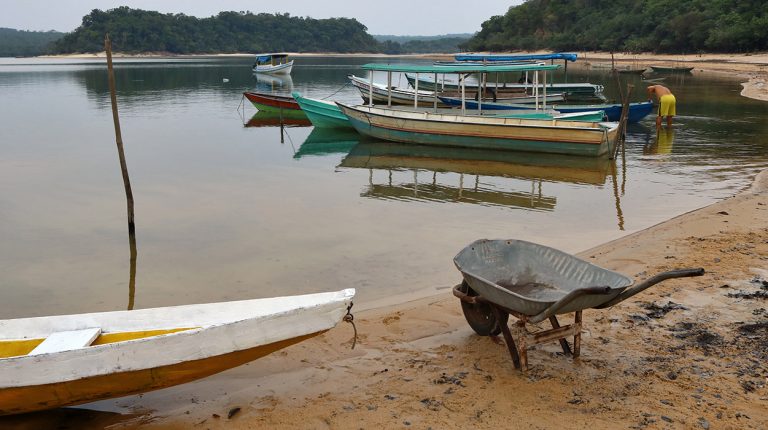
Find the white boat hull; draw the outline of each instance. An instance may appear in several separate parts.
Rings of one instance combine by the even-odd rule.
[[[275,65],[266,64],[262,65],[257,65],[253,67],[253,71],[257,73],[279,75],[288,75],[292,72],[293,60],[286,63]]]
[[[0,414],[12,414],[76,404],[148,391],[191,381],[240,365],[328,330],[341,320],[354,295],[353,289],[331,293],[162,308],[77,315],[33,318],[0,321],[0,342],[11,342],[15,339],[45,338],[56,332],[97,327],[102,328],[102,336],[156,330],[181,330],[163,334],[51,353],[0,358]]]

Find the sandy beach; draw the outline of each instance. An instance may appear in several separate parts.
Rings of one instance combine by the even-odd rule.
[[[353,350],[353,327],[343,322],[328,333],[278,352],[261,360],[196,382],[164,390],[90,405],[105,412],[65,409],[0,420],[0,427],[24,429],[51,428],[167,429],[379,429],[383,428],[444,429],[491,428],[522,429],[578,428],[607,429],[768,429],[768,188],[768,170],[757,177],[751,187],[730,198],[580,253],[579,257],[641,281],[657,273],[678,268],[704,267],[705,276],[666,281],[607,310],[585,310],[581,357],[565,356],[556,341],[529,350],[530,368],[525,372],[515,369],[502,337],[480,337],[468,326],[449,285],[442,286],[437,296],[354,314],[358,336]],[[718,73],[744,80],[742,96],[768,101],[768,54],[707,56],[615,55],[617,62],[695,66],[694,73]],[[610,53],[578,53],[586,63],[610,62]],[[572,315],[561,315],[561,323],[572,321]]]

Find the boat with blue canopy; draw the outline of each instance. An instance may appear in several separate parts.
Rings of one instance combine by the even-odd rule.
[[[566,76],[568,62],[575,62],[578,57],[575,53],[526,54],[501,54],[480,53],[476,54],[458,54],[454,56],[455,63],[459,64],[463,63],[468,64],[506,64],[541,63],[548,60],[554,64],[554,60],[563,60]],[[603,86],[589,83],[554,83],[545,81],[542,85],[546,84],[551,92],[562,92],[569,96],[590,97],[602,98]],[[528,80],[521,77],[521,82],[517,83],[504,83],[503,85],[494,87],[497,90],[515,88],[530,89],[531,85]],[[424,82],[420,85],[426,89],[429,84],[425,85]],[[441,87],[446,88],[446,83],[444,82]]]
[[[548,107],[563,114],[570,113],[597,111],[603,111],[606,115],[608,121],[618,121],[621,115],[622,106],[619,102],[612,104],[580,104],[576,105],[560,104],[552,104]],[[640,121],[652,112],[653,108],[653,102],[643,102],[629,103],[629,112],[627,121],[631,123],[635,123]],[[531,109],[531,107],[524,104],[516,104],[502,103],[484,102],[481,107],[486,110],[490,110]],[[461,106],[461,100],[455,97],[437,96],[443,104],[456,107]],[[478,109],[478,103],[473,100],[467,100],[464,102],[467,109]]]
[[[275,74],[280,74],[289,75],[291,72],[293,64],[293,60],[288,60],[288,53],[265,53],[263,54],[257,54],[252,69],[254,73]]]
[[[453,57],[457,61],[473,61],[488,62],[511,61],[532,61],[555,60],[564,60],[574,62],[577,60],[577,54],[573,53],[552,53],[548,54],[458,54]]]

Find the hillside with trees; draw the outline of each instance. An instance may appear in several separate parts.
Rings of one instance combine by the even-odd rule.
[[[45,32],[37,31],[26,31],[7,28],[0,28],[0,57],[32,56],[41,55],[49,52],[50,46],[52,42],[61,38],[63,33],[52,31]]]
[[[662,0],[529,0],[519,6],[511,7],[505,15],[493,16],[482,24],[481,30],[471,40],[461,45],[463,49],[476,51],[485,50],[495,51],[548,49],[557,51],[578,50],[678,53],[718,52],[748,52],[768,50],[768,3],[764,0],[678,0],[673,2]]]
[[[109,32],[114,50],[128,53],[151,52],[163,52],[179,54],[288,51],[293,52],[381,52],[382,45],[368,34],[365,26],[354,19],[344,18],[316,19],[305,17],[295,17],[288,14],[275,14],[243,12],[222,12],[211,18],[198,18],[181,14],[163,14],[158,12],[121,7],[105,11],[95,9],[83,18],[81,26],[55,43],[54,48],[57,53],[96,52],[103,51],[104,34]]]

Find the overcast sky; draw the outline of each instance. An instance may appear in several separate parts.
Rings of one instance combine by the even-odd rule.
[[[494,15],[504,14],[510,6],[520,4],[523,0],[484,0],[476,2],[461,0],[423,1],[405,0],[371,1],[349,0],[284,0],[280,1],[238,0],[125,0],[121,1],[105,0],[0,0],[0,27],[42,31],[53,30],[70,32],[80,25],[82,17],[94,9],[105,10],[121,6],[157,11],[164,13],[182,13],[198,17],[209,17],[221,11],[240,11],[289,13],[293,16],[308,16],[314,18],[345,17],[355,18],[368,27],[370,34],[419,35],[433,35],[453,33],[473,33],[479,30],[481,23]]]

